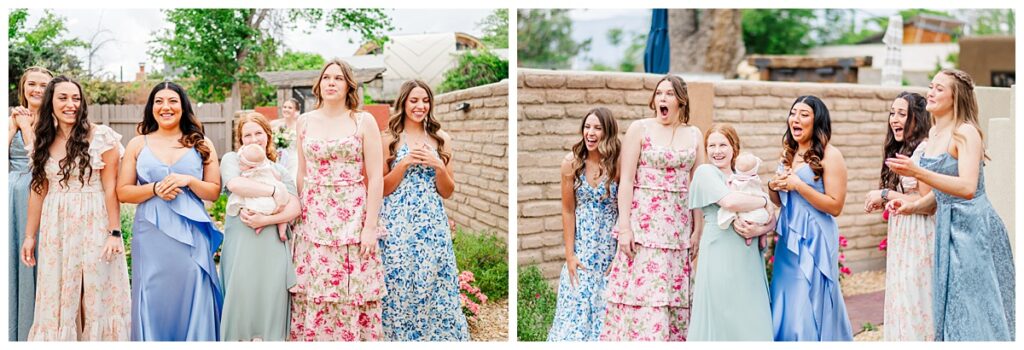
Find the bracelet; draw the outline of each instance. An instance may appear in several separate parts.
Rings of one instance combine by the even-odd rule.
[[[157,185],[158,185],[160,181],[158,181],[153,183],[153,194],[154,196],[158,196],[156,191]]]
[[[272,190],[271,198],[272,197],[276,194],[276,186],[272,186],[273,189]]]
[[[767,197],[764,197],[765,201],[765,203],[764,207],[767,208],[768,206],[769,201]]]

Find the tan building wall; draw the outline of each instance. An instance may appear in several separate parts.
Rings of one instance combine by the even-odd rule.
[[[445,200],[445,208],[450,219],[460,226],[476,231],[489,231],[504,239],[508,231],[508,131],[509,127],[508,108],[508,80],[496,83],[434,96],[436,100],[434,114],[452,138],[456,188],[452,197]],[[468,103],[468,111],[455,109],[462,103]]]
[[[713,121],[733,123],[740,135],[742,149],[753,153],[764,160],[760,173],[763,178],[769,177],[777,165],[781,150],[781,138],[786,129],[785,120],[793,100],[800,95],[817,95],[828,105],[832,120],[833,142],[843,153],[848,169],[848,193],[843,214],[837,218],[841,232],[850,242],[844,250],[848,264],[855,271],[884,268],[884,254],[876,247],[887,231],[879,213],[865,214],[862,209],[865,192],[877,188],[889,107],[902,88],[840,84],[722,81],[711,83],[687,83],[694,92],[710,88],[710,94],[690,93],[694,110],[710,111]],[[548,278],[556,278],[564,258],[561,235],[559,163],[576,139],[580,119],[591,107],[606,106],[613,111],[623,133],[635,119],[652,116],[647,104],[660,75],[632,73],[556,72],[539,70],[519,69],[518,110],[519,125],[518,136],[518,237],[519,243],[518,264],[523,265],[537,264]],[[710,121],[697,115],[694,122],[705,131]],[[924,95],[924,88],[905,88]]]

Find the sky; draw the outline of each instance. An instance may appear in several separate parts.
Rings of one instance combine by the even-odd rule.
[[[147,72],[162,69],[162,64],[153,60],[147,53],[154,32],[170,26],[160,11],[155,9],[55,9],[54,13],[65,18],[68,30],[66,37],[76,37],[87,42],[104,43],[93,57],[93,71],[100,71],[119,80],[123,68],[123,80],[133,80],[140,62],[145,62]],[[401,9],[385,11],[391,17],[395,30],[386,34],[391,35],[433,33],[458,31],[481,37],[482,32],[478,25],[493,10],[487,9]],[[351,56],[361,44],[356,34],[329,32],[321,26],[308,35],[300,30],[285,31],[284,41],[290,50],[318,53],[326,58]],[[43,13],[41,9],[32,9],[26,26],[34,26]],[[83,49],[75,52],[82,60],[84,66],[88,64],[88,53]],[[349,38],[356,39],[354,43],[349,43]]]

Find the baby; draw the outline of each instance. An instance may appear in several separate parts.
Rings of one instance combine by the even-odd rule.
[[[729,186],[731,190],[761,196],[767,197],[762,188],[762,183],[757,173],[762,160],[750,153],[742,153],[736,158],[735,167],[735,173],[729,177]],[[759,208],[748,212],[735,213],[724,208],[720,208],[718,212],[718,224],[720,228],[727,229],[732,222],[737,218],[761,225],[766,224],[770,219],[770,215],[766,208]]]
[[[241,172],[240,176],[267,185],[275,186],[275,191],[283,191],[286,187],[280,180],[280,175],[274,169],[272,164],[266,156],[264,148],[257,144],[249,144],[241,147],[238,151],[238,156]],[[237,216],[243,208],[265,215],[275,214],[279,205],[272,196],[258,197],[247,197],[232,192],[228,198],[226,210],[227,215]],[[287,240],[286,231],[287,223],[277,223],[279,238],[283,241]],[[263,227],[256,229],[258,235]]]

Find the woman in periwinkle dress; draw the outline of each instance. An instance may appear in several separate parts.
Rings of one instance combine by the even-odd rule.
[[[703,214],[705,224],[701,237],[697,268],[695,276],[691,324],[686,338],[691,341],[773,341],[773,329],[768,286],[758,238],[774,229],[774,215],[764,226],[737,219],[726,229],[722,229],[717,225],[719,208],[723,207],[735,212],[749,211],[768,206],[768,198],[731,191],[726,181],[734,171],[734,164],[740,150],[740,140],[734,128],[728,124],[715,124],[707,133],[705,144],[709,164],[700,165],[696,170],[690,190],[689,207],[700,210]]]
[[[548,341],[594,341],[599,340],[606,310],[603,294],[607,281],[606,272],[615,252],[615,239],[610,235],[618,215],[617,201],[618,163],[621,142],[618,137],[618,125],[610,110],[602,106],[590,110],[583,119],[580,129],[580,139],[562,161],[561,174],[563,235],[566,260],[559,282],[557,305],[553,322],[548,334]]]
[[[776,229],[779,236],[775,250],[770,292],[775,341],[850,341],[853,335],[839,283],[838,257],[839,253],[838,226],[834,218],[842,212],[846,197],[847,171],[843,157],[839,149],[830,144],[831,128],[829,113],[824,103],[816,96],[801,96],[792,104],[787,121],[788,127],[783,140],[783,155],[776,176],[768,185],[772,201],[781,208]]]
[[[391,341],[467,341],[469,337],[467,322],[460,303],[458,275],[450,229],[442,198],[448,198],[453,194],[455,186],[451,151],[452,145],[451,139],[433,115],[433,95],[429,85],[419,79],[404,82],[400,88],[384,138],[386,162],[381,216],[388,234],[381,242],[382,259],[385,270],[385,283],[389,293],[384,297],[382,318],[385,339]]]
[[[222,291],[213,256],[223,240],[223,234],[213,224],[202,200],[216,201],[220,194],[220,174],[217,153],[194,113],[189,98],[182,87],[172,82],[161,82],[151,90],[145,109],[143,121],[138,124],[137,135],[127,145],[118,181],[118,197],[121,202],[138,203],[133,227],[132,248],[132,341],[219,341],[220,316],[223,302]]]
[[[9,174],[8,178],[9,198],[9,237],[8,286],[9,306],[8,311],[9,341],[26,341],[33,322],[36,274],[35,268],[20,263],[19,258],[27,221],[27,207],[31,175],[29,171],[29,159],[25,145],[31,145],[34,140],[34,125],[43,101],[43,94],[53,75],[47,69],[40,67],[29,67],[23,73],[18,83],[18,106],[12,108],[9,120]]]
[[[274,341],[285,341],[288,335],[290,304],[290,296],[288,289],[296,284],[295,270],[292,264],[289,244],[279,239],[277,223],[288,222],[298,216],[300,208],[294,184],[290,179],[284,166],[274,163],[274,170],[279,174],[286,188],[278,188],[242,177],[237,152],[228,152],[221,159],[221,178],[226,195],[260,196],[275,197],[286,203],[277,214],[267,215],[243,210],[237,215],[225,215],[224,230],[225,236],[220,263],[221,275],[223,279],[224,303],[220,338],[225,341],[251,340]],[[235,123],[235,145],[257,144],[265,150],[267,159],[273,161],[277,155],[271,140],[270,125],[261,114],[253,112],[240,116]],[[264,227],[258,235],[254,229]]]
[[[935,206],[935,267],[933,279],[933,314],[936,340],[965,341],[1013,341],[1015,337],[1015,273],[1007,229],[985,194],[983,164],[985,154],[983,138],[978,119],[978,108],[972,77],[960,70],[943,70],[931,80],[926,109],[932,114],[934,121],[926,148],[919,165],[901,154],[887,160],[886,165],[902,176],[910,176],[930,187],[930,191],[917,200],[893,200],[888,206],[900,214],[917,212]]]

